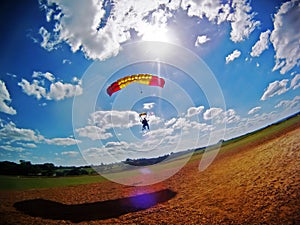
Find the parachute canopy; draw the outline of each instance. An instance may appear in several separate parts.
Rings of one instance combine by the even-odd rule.
[[[133,75],[124,77],[111,84],[107,89],[107,92],[109,96],[130,84],[134,82],[135,82],[146,85],[153,86],[158,86],[162,88],[164,87],[165,81],[164,79],[154,75],[150,74],[135,74]]]

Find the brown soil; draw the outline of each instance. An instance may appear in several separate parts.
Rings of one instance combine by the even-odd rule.
[[[109,181],[101,183],[58,188],[8,192],[0,192],[0,223],[5,224],[69,224],[73,223],[86,224],[225,224],[300,224],[300,129],[299,125],[267,139],[233,150],[218,155],[212,164],[204,172],[199,172],[198,168],[199,160],[193,160],[171,178],[158,184],[144,187],[135,187],[123,186]]]

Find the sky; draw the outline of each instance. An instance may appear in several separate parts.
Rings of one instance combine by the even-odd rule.
[[[114,0],[87,0],[9,1],[1,1],[0,72],[0,160],[17,162],[27,160],[36,163],[52,162],[56,165],[95,165],[122,161],[128,158],[155,157],[180,151],[209,145],[254,131],[300,111],[300,1],[263,0],[259,1],[233,0],[229,1],[191,0]],[[132,74],[153,74],[166,80],[164,88],[134,83],[109,96],[105,89],[116,80]],[[141,131],[140,112],[146,112],[151,131]]]

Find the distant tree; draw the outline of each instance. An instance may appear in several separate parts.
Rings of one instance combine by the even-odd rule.
[[[55,164],[49,163],[45,163],[41,165],[39,165],[39,166],[41,170],[42,175],[45,176],[53,176],[55,173],[55,169],[56,169],[54,165]]]
[[[0,162],[0,174],[3,175],[18,175],[20,171],[19,165],[17,163],[6,161],[2,162]]]

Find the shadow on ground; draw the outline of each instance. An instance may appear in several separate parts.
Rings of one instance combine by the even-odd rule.
[[[119,217],[120,216],[129,213],[147,209],[156,205],[167,201],[176,196],[176,193],[169,189],[166,189],[156,192],[118,199],[99,202],[71,205],[63,204],[61,203],[43,199],[37,199],[27,200],[15,203],[14,206],[16,209],[28,215],[35,217],[41,217],[45,219],[60,220],[68,220],[74,222],[78,222],[94,220],[100,220]]]

